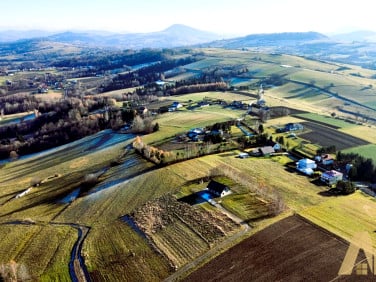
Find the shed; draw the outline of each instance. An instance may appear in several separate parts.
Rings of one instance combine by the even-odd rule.
[[[207,187],[207,188],[209,191],[209,192],[218,197],[222,197],[227,195],[231,193],[230,189],[225,185],[216,181],[212,180],[213,181],[210,181]]]

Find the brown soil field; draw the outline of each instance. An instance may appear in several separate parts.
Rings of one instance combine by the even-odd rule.
[[[359,276],[355,274],[348,276],[337,276],[349,245],[350,244],[329,232],[299,216],[295,215],[286,218],[264,229],[233,247],[186,277],[183,281],[300,281],[376,281],[376,276],[372,276],[369,270],[367,276]],[[361,251],[356,261],[358,262],[366,258]]]
[[[318,144],[322,146],[328,146],[335,145],[337,150],[342,150],[350,148],[369,144],[369,142],[353,136],[344,133],[329,127],[320,124],[315,122],[305,122],[301,124],[303,124],[305,128],[310,130],[310,132],[298,135],[302,138],[310,141],[310,142]]]

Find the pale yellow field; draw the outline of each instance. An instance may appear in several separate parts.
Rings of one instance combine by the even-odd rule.
[[[34,94],[35,97],[39,100],[46,100],[44,101],[53,100],[58,100],[62,98],[62,93],[61,91],[57,91],[49,90],[49,92],[45,94]]]
[[[139,87],[134,87],[130,88],[126,88],[118,90],[111,91],[98,94],[94,95],[97,97],[116,97],[120,95],[131,93],[133,93]]]
[[[284,117],[273,119],[268,120],[265,124],[264,122],[264,127],[276,126],[280,127],[288,123],[297,123],[304,122],[304,120],[291,116],[286,116]]]
[[[374,126],[367,126],[357,125],[359,126],[355,126],[341,129],[339,130],[341,131],[348,134],[362,139],[374,144],[376,144],[376,127]]]
[[[315,223],[330,231],[351,242],[352,239],[355,234],[361,232],[368,232],[371,236],[375,248],[376,246],[376,200],[373,198],[359,191],[351,195],[335,197],[328,197],[326,201],[320,204],[307,209],[300,212],[302,215]]]
[[[222,99],[229,102],[236,100],[237,101],[241,101],[245,102],[247,101],[251,102],[256,101],[256,99],[248,96],[235,93],[226,91],[227,92],[223,92],[217,91],[219,92],[205,92],[197,93],[182,95],[173,96],[173,99],[180,102],[186,102],[190,100],[195,101],[200,101],[204,99],[204,98],[217,99]],[[171,99],[171,97],[167,97],[166,99]]]

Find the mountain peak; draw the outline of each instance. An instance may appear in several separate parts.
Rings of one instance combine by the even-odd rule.
[[[170,26],[164,30],[162,31],[167,32],[183,31],[186,30],[193,31],[197,31],[197,29],[191,27],[183,24],[174,24]]]

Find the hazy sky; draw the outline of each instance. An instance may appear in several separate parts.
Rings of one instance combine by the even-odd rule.
[[[148,32],[162,30],[173,24],[178,23],[221,34],[237,34],[242,35],[254,33],[263,33],[293,31],[316,31],[324,33],[338,32],[359,29],[376,30],[375,2],[370,0],[235,0],[74,0],[1,0],[0,5],[1,12],[0,21],[0,29],[25,29],[70,30],[76,29],[87,30],[106,30],[120,32]]]

